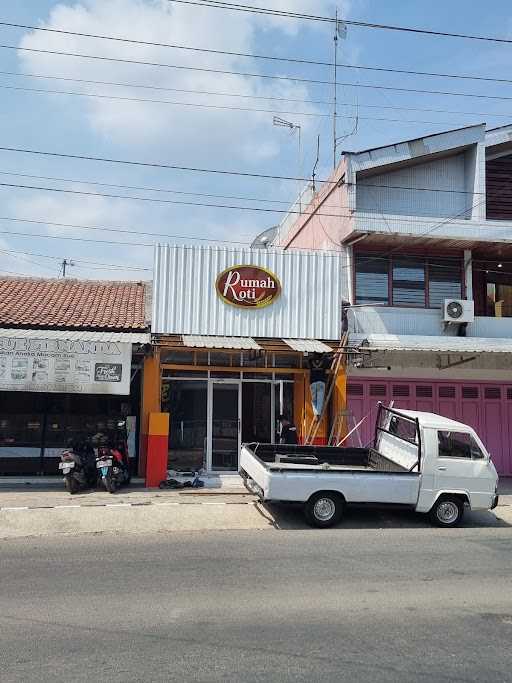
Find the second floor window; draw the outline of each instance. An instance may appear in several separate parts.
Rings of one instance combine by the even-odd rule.
[[[458,259],[444,259],[413,257],[400,255],[387,257],[376,254],[356,254],[355,259],[355,297],[358,304],[367,304],[376,303],[384,305],[417,307],[440,308],[446,298],[461,298],[463,289],[463,274],[462,261]]]

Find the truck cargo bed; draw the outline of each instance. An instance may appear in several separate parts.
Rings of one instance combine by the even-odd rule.
[[[254,443],[243,445],[270,471],[295,471],[299,470],[312,471],[329,469],[335,471],[399,472],[408,472],[406,468],[382,455],[372,448],[349,448],[335,447],[265,444]]]

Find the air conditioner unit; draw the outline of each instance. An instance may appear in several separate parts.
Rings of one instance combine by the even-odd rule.
[[[469,323],[474,321],[474,300],[449,299],[445,299],[443,308],[444,314],[444,322],[457,324],[464,323]]]

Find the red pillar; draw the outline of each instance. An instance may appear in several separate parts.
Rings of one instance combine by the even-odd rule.
[[[168,453],[169,423],[169,413],[150,413],[149,418],[147,441],[146,468],[146,478],[145,485],[149,488],[158,486],[160,482],[167,478]]]

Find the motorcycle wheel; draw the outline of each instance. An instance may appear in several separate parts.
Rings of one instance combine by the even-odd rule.
[[[67,491],[72,495],[78,492],[79,490],[79,484],[75,478],[67,476],[66,478],[65,476],[65,485],[66,491]]]
[[[116,486],[114,481],[111,475],[108,475],[103,478],[103,481],[106,491],[112,494],[116,491]]]

